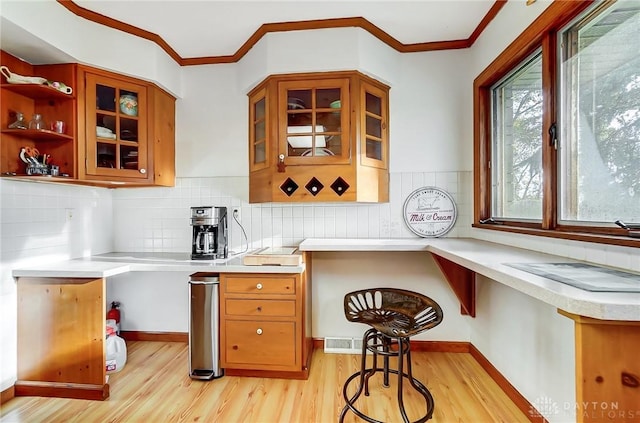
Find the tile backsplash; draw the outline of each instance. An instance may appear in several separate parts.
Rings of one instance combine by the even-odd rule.
[[[191,252],[191,229],[189,225],[189,208],[193,206],[225,206],[229,208],[230,250],[236,252],[270,246],[296,245],[305,238],[404,238],[416,236],[405,226],[402,216],[404,200],[413,190],[426,186],[436,186],[447,190],[456,201],[458,212],[457,222],[447,237],[471,237],[631,270],[640,271],[637,249],[506,233],[471,228],[472,216],[472,172],[407,172],[390,174],[390,201],[386,203],[276,203],[248,204],[248,177],[177,178],[175,188],[152,188],[110,189],[70,185],[23,182],[0,178],[0,265],[0,295],[14,290],[10,269],[17,266],[86,256],[111,251],[134,252]],[[238,210],[241,227],[232,217],[234,208]]]
[[[471,224],[472,198],[471,188],[472,172],[415,172],[411,173],[390,173],[390,203],[276,203],[248,204],[248,177],[177,178],[175,188],[149,188],[113,190],[113,199],[115,251],[174,252],[188,252],[191,248],[191,230],[189,224],[189,208],[193,206],[226,206],[229,210],[228,224],[230,229],[230,251],[239,252],[247,248],[252,249],[271,246],[296,245],[306,238],[393,238],[416,237],[407,228],[402,219],[402,211],[405,198],[414,190],[426,186],[437,186],[448,191],[456,201],[458,212],[457,224],[447,236],[458,237],[467,236]],[[239,210],[239,223],[233,219],[233,209]]]
[[[111,251],[114,237],[112,221],[112,195],[110,190],[99,188],[72,185],[13,181],[6,178],[0,178],[0,261],[1,267],[0,294],[14,289],[10,269],[19,266],[30,265],[74,258]]]

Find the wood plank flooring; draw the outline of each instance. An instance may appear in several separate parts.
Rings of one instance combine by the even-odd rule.
[[[307,381],[278,379],[225,377],[209,382],[195,381],[188,377],[188,349],[186,343],[173,343],[138,341],[128,343],[128,360],[123,370],[110,376],[111,396],[107,401],[98,401],[29,397],[16,397],[0,407],[0,422],[75,422],[79,423],[92,422],[207,422],[225,423],[336,422],[343,405],[342,386],[347,377],[359,368],[359,355],[325,354],[320,350],[314,351],[310,376]],[[516,407],[468,353],[413,352],[413,374],[430,389],[436,402],[433,423],[463,422],[478,423],[508,422],[513,423],[530,421]],[[395,380],[392,376],[391,388],[382,388],[382,377],[375,376],[370,382],[371,396],[359,399],[357,405],[365,413],[385,422],[402,422],[396,400]],[[415,419],[422,416],[425,410],[424,401],[407,387],[405,397],[409,417]],[[349,411],[345,422],[362,422]]]

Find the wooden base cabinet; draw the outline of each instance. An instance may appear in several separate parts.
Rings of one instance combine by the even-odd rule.
[[[221,365],[227,375],[289,378],[294,379],[308,379],[312,348],[310,306],[311,294],[307,268],[306,272],[291,274],[221,274],[220,319],[220,344]]]
[[[103,400],[109,397],[109,386],[106,382],[105,358],[105,283],[103,279],[31,278],[18,278],[17,286],[18,298],[17,312],[18,331],[16,396],[40,396]]]
[[[640,362],[639,358],[640,344],[640,321],[620,321],[600,320],[572,314],[559,309],[559,313],[575,321],[576,387],[576,421],[580,423],[585,422],[607,422],[616,421],[625,422],[640,421]]]

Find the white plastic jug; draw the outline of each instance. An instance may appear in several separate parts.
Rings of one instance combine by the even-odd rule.
[[[120,371],[125,365],[127,357],[127,351],[124,339],[116,335],[109,335],[106,340],[106,373],[108,374]]]

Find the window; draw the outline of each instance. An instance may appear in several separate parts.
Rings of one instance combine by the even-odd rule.
[[[561,221],[611,222],[618,220],[640,223],[640,2],[619,2],[603,10],[599,10],[574,24],[561,33],[561,119],[562,137],[560,184]]]
[[[542,93],[542,56],[538,52],[534,57],[492,89],[493,114],[492,149],[492,188],[493,198],[492,211],[494,217],[509,218],[527,218],[540,220],[542,216]]]
[[[474,81],[475,197],[474,226],[492,229],[640,247],[640,239],[632,237],[640,232],[640,48],[640,0],[596,2],[554,2]]]

